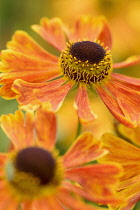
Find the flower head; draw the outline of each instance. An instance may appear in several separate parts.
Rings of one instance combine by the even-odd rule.
[[[32,112],[27,112],[25,116],[19,110],[15,112],[15,114],[2,115],[1,120],[1,126],[2,128],[10,139],[13,145],[7,154],[1,153],[0,156],[0,173],[1,177],[0,184],[1,189],[0,200],[0,208],[7,210],[13,208],[21,207],[21,209],[27,209],[31,210],[36,209],[47,210],[58,209],[71,209],[75,210],[80,209],[97,210],[102,208],[93,206],[84,202],[83,199],[99,203],[107,204],[108,203],[115,203],[119,201],[114,192],[117,185],[121,170],[119,165],[111,163],[107,164],[96,164],[91,162],[104,155],[108,152],[103,149],[101,142],[94,139],[90,133],[85,133],[81,135],[77,139],[63,156],[59,155],[58,151],[55,147],[56,127],[56,120],[55,115],[44,107],[38,109],[35,114]]]
[[[22,31],[17,31],[13,36],[12,41],[8,42],[7,46],[7,50],[2,51],[0,69],[2,73],[0,75],[2,87],[1,86],[0,92],[1,96],[7,99],[17,98],[21,108],[26,110],[31,107],[35,109],[39,107],[41,102],[50,102],[54,111],[58,110],[69,91],[77,87],[78,89],[74,104],[81,122],[87,122],[95,119],[96,115],[91,110],[87,90],[95,90],[99,95],[114,117],[126,126],[133,127],[140,125],[140,108],[139,104],[140,98],[140,80],[115,73],[112,73],[113,68],[121,68],[131,66],[140,63],[140,56],[132,56],[124,61],[119,63],[113,63],[110,52],[112,43],[110,31],[106,20],[102,17],[96,18],[85,16],[81,16],[74,24],[72,28],[69,28],[63,24],[59,18],[54,18],[50,20],[42,17],[40,25],[33,25],[32,28],[36,32],[49,43],[55,47],[60,53],[59,57],[56,56],[49,53],[39,46],[29,35]],[[68,41],[65,40],[67,36]]]
[[[104,134],[101,139],[104,143],[104,147],[102,148],[108,149],[109,153],[105,156],[100,159],[99,162],[114,161],[121,164],[123,168],[123,172],[121,177],[120,178],[120,182],[119,186],[117,190],[118,191],[118,195],[122,198],[122,204],[115,206],[109,208],[113,209],[126,210],[132,209],[135,205],[140,199],[140,147],[140,127],[135,128],[131,128],[125,127],[126,126],[119,124],[118,129],[119,133],[124,137],[121,138],[116,136],[112,134]]]

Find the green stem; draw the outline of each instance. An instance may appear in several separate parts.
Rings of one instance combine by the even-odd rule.
[[[76,134],[76,138],[81,134],[82,128],[82,123],[81,125],[80,121],[78,117],[78,121]]]

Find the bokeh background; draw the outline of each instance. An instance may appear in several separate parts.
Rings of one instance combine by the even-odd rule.
[[[112,54],[114,62],[121,61],[134,54],[140,54],[140,1],[138,0],[88,0],[33,0],[0,0],[0,50],[6,49],[6,44],[11,38],[13,33],[17,30],[23,30],[27,32],[35,39],[46,49],[52,53],[56,53],[53,48],[44,41],[29,28],[33,24],[38,24],[42,16],[46,16],[50,18],[56,16],[62,18],[65,24],[71,25],[76,17],[83,14],[96,16],[97,15],[104,15],[109,23],[113,39],[113,45]],[[71,92],[65,101],[59,112],[57,113],[58,125],[58,145],[61,149],[61,152],[65,151],[66,149],[76,137],[77,133],[77,127],[78,121],[77,116],[73,108],[73,99],[75,95],[75,92]],[[83,126],[81,131],[91,131],[97,139],[105,132],[114,132],[114,125],[115,121],[98,96],[89,93],[91,100],[91,105],[94,112],[98,115],[98,119],[94,122]],[[8,113],[13,113],[19,107],[15,100],[8,101],[0,98],[0,115]],[[140,77],[140,65],[134,66],[136,67],[116,70],[116,72],[136,77]],[[5,135],[0,130],[0,151],[4,152],[8,149],[9,142]],[[140,209],[138,205],[134,209]]]

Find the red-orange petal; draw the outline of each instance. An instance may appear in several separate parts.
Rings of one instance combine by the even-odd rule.
[[[65,175],[66,179],[71,180],[81,185],[81,186],[85,191],[94,196],[95,199],[102,199],[104,200],[110,198],[112,195],[114,198],[115,192],[115,191],[118,185],[119,177],[121,174],[121,169],[119,165],[115,163],[109,164],[110,163],[106,164],[91,164],[75,168],[72,168],[67,170]]]
[[[100,147],[102,146],[102,145],[100,141],[96,140],[92,135],[91,133],[85,133],[81,135],[80,135],[77,140],[73,143],[66,153],[63,156],[63,162],[66,168],[69,168],[81,165],[88,162],[95,160],[103,156],[108,152]]]
[[[119,106],[123,113],[125,118],[132,123],[133,126],[129,126],[131,127],[135,127],[140,126],[140,104],[139,106],[140,100],[140,92],[139,92],[128,87],[127,86],[117,82],[115,82],[114,81],[107,84],[107,88],[113,95],[116,99]]]
[[[12,50],[15,51],[20,52],[24,54],[35,58],[36,59],[46,60],[48,61],[57,62],[58,60],[59,59],[55,56],[51,54],[46,51],[29,36],[26,32],[22,31],[16,31],[13,36],[11,42],[10,40],[7,44],[7,48]]]
[[[25,119],[23,113],[19,110],[17,110],[14,115],[12,114],[2,115],[1,118],[1,126],[4,131],[9,138],[13,144],[15,148],[19,148],[18,149],[32,144],[34,140],[34,132],[33,125],[34,121],[33,118],[33,114],[31,113],[26,113]]]
[[[34,208],[30,210],[35,210],[33,209],[39,210],[37,209],[46,210],[65,210],[61,204],[55,196],[49,196],[47,197],[43,198],[45,199],[35,200],[33,202],[33,206]]]
[[[56,138],[56,118],[53,112],[49,111],[46,106],[43,106],[43,107],[39,109],[36,111],[35,120],[35,125],[37,137],[39,142],[43,142],[42,143],[46,148],[47,149],[51,150],[54,146]]]
[[[123,68],[131,66],[138,64],[140,64],[140,56],[138,55],[134,55],[129,57],[124,61],[116,63],[113,63],[113,68],[116,68],[114,69],[119,68]]]
[[[83,40],[84,38],[90,40],[90,41],[94,41],[99,35],[102,29],[102,23],[101,18],[97,18],[89,16],[80,16],[75,22],[75,23],[72,30],[70,31],[68,30],[66,31],[69,39],[73,41]]]
[[[139,78],[135,78],[128,76],[120,74],[114,73],[112,73],[111,76],[116,79],[120,81],[124,82],[131,85],[138,86],[139,88],[140,84],[140,79]]]
[[[48,102],[52,105],[52,109],[55,111],[57,111],[59,109],[63,102],[67,94],[72,87],[74,83],[68,82],[67,83],[59,87],[57,87],[54,89],[49,89],[49,90],[45,87],[41,89],[36,90],[35,93],[36,96],[39,101],[44,102]],[[54,81],[53,81],[54,83],[56,82]]]
[[[17,99],[21,106],[22,104],[22,108],[26,110],[26,108],[28,109],[28,106],[26,107],[26,105],[28,105],[32,107],[34,108],[32,109],[37,109],[40,105],[40,103],[35,96],[34,91],[38,89],[41,91],[39,92],[44,92],[44,90],[54,89],[58,87],[63,84],[65,80],[61,79],[58,79],[54,81],[43,83],[32,83],[26,82],[20,79],[17,79],[13,84],[12,88],[19,96],[18,95]]]
[[[65,206],[71,209],[76,210],[86,210],[84,209],[89,210],[104,210],[104,208],[99,207],[91,205],[82,201],[79,197],[76,196],[74,197],[69,190],[65,189],[63,189],[63,188],[59,190],[59,192],[58,196],[57,196],[60,202]]]
[[[129,119],[125,118],[124,114],[121,109],[116,99],[117,98],[115,98],[104,89],[101,87],[96,87],[96,89],[101,98],[109,110],[115,118],[123,124],[129,127],[134,127],[133,121],[132,123]]]
[[[78,114],[79,120],[80,118],[81,123],[87,123],[87,122],[95,120],[97,118],[95,114],[92,111],[90,105],[88,96],[86,88],[87,87],[82,85],[80,86],[79,86],[77,95],[75,101],[74,106]]]
[[[42,18],[40,24],[41,25],[34,25],[33,24],[32,29],[36,32],[43,38],[57,49],[60,51],[61,51],[65,48],[66,44],[66,40],[64,31],[63,27],[64,27],[61,21],[61,19],[57,18],[53,18],[49,20],[48,18]]]
[[[110,30],[107,22],[105,18],[103,16],[101,20],[102,20],[102,29],[100,33],[97,38],[98,41],[99,39],[101,43],[104,43],[104,47],[107,47],[107,50],[110,50],[112,47],[112,38]]]

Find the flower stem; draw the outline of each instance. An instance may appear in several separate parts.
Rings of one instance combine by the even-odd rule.
[[[80,121],[78,117],[78,121],[76,134],[76,138],[81,134],[82,128],[82,123],[81,125]]]

